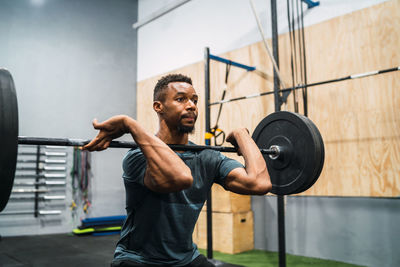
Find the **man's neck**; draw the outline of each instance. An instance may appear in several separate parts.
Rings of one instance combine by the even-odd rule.
[[[187,144],[188,142],[188,133],[183,133],[179,131],[176,129],[172,129],[166,125],[161,123],[160,126],[159,130],[156,134],[157,137],[167,144]]]

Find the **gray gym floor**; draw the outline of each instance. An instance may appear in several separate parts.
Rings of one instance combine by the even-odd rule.
[[[11,237],[3,237],[0,242],[0,267],[18,267],[22,266],[37,267],[96,267],[109,266],[112,259],[116,244],[120,235],[92,236],[88,235],[84,236],[75,236],[71,234],[54,234],[52,235],[29,236]],[[220,262],[215,260],[214,264],[219,267],[243,267],[243,266]]]
[[[95,236],[77,236],[65,234],[30,236],[10,237],[3,237],[0,242],[0,267],[18,267],[22,266],[43,267],[74,267],[79,266],[92,267],[110,266],[114,251],[119,235]]]

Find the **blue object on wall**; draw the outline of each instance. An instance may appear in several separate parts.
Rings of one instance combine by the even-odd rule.
[[[309,9],[310,9],[316,6],[319,6],[320,2],[319,1],[315,2],[310,0],[302,0],[302,2],[306,3]]]

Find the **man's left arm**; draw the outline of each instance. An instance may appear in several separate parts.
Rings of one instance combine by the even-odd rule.
[[[238,153],[243,156],[245,163],[245,168],[236,168],[229,172],[225,180],[225,189],[240,194],[259,195],[263,195],[267,193],[271,190],[272,186],[267,168],[266,163],[259,149],[245,128],[235,130],[228,135],[227,141],[231,143],[236,147],[238,147]]]

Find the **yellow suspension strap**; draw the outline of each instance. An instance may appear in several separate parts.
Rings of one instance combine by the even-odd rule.
[[[214,136],[213,133],[207,132],[205,134],[205,143],[206,145],[210,145],[211,144],[210,141],[213,136]]]
[[[217,146],[222,146],[225,141],[225,132],[221,129],[218,126],[218,124],[220,117],[223,105],[223,103],[222,103],[219,105],[219,109],[215,125],[211,130],[212,137],[214,137],[214,145]],[[226,92],[228,85],[228,81],[231,65],[231,63],[227,63],[226,65],[225,80],[225,84],[222,95],[221,100],[222,101],[225,99]],[[222,140],[219,140],[218,142],[218,137],[219,137],[222,136]]]
[[[225,132],[221,129],[217,127],[215,127],[211,129],[211,132],[214,138],[214,145],[217,146],[222,146],[225,141]],[[222,141],[221,139],[218,143],[218,137],[219,137],[222,136]]]
[[[225,139],[225,133],[222,129],[213,127],[211,130],[211,132],[209,132],[205,133],[205,143],[206,145],[210,145],[211,143],[211,139],[214,138],[214,145],[216,146],[220,146],[224,143]],[[222,139],[219,143],[217,140],[218,137],[221,136],[222,134]]]

